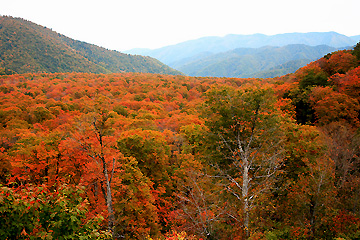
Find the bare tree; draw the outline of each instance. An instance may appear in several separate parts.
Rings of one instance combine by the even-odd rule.
[[[178,206],[179,210],[177,216],[181,220],[186,220],[182,227],[185,230],[189,233],[195,234],[204,238],[216,238],[216,225],[223,220],[226,215],[226,211],[224,203],[220,197],[219,188],[213,189],[208,189],[214,187],[211,183],[211,177],[193,169],[188,169],[185,176],[180,178],[179,188],[175,194],[179,198]]]
[[[116,142],[113,136],[108,136],[108,132],[109,128],[106,123],[109,115],[105,112],[101,113],[92,113],[85,115],[78,125],[77,133],[73,135],[74,139],[81,148],[90,158],[96,165],[98,170],[100,171],[95,174],[99,176],[94,185],[99,185],[104,198],[108,214],[108,231],[112,233],[113,237],[117,236],[115,229],[115,215],[113,206],[112,191],[111,185],[114,176],[116,160],[119,156],[119,151],[113,146]]]
[[[271,187],[271,179],[278,171],[282,161],[282,156],[283,150],[281,145],[284,135],[282,129],[284,118],[283,114],[275,107],[275,99],[270,89],[243,89],[237,90],[227,87],[210,91],[207,95],[207,113],[210,119],[207,123],[212,134],[212,142],[215,143],[212,165],[216,167],[224,180],[223,185],[239,202],[242,206],[244,236],[246,239],[249,235],[250,223],[250,212],[256,202],[257,197],[263,192],[267,190]]]
[[[339,192],[340,201],[346,208],[355,213],[360,213],[360,187],[358,183],[360,179],[359,169],[360,163],[360,135],[358,131],[350,126],[340,122],[335,122],[325,126],[321,129],[324,134],[325,132],[327,145],[329,146],[328,151],[330,158],[335,162],[335,185]]]

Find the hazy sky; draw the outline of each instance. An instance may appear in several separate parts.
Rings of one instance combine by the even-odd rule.
[[[349,36],[360,35],[360,29],[358,28],[359,18],[360,0],[222,0],[95,0],[0,0],[0,14],[23,18],[52,29],[57,32],[72,38],[101,46],[113,50],[126,50],[134,48],[156,48],[206,36],[223,36],[229,34],[248,34],[261,33],[269,35],[293,32],[321,32],[334,31]]]

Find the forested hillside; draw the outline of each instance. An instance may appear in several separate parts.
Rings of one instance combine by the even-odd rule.
[[[310,32],[308,33],[289,33],[273,35],[256,34],[248,35],[242,35],[232,34],[221,37],[205,37],[193,40],[182,42],[178,44],[163,47],[156,49],[135,49],[127,51],[128,53],[144,55],[148,55],[156,58],[170,66],[174,63],[184,59],[188,59],[203,53],[208,53],[215,54],[230,51],[239,48],[259,48],[267,46],[281,47],[283,46],[297,44],[303,44],[309,46],[327,45],[331,47],[338,48],[355,45],[360,40],[360,36],[347,37],[347,36],[334,32]]]
[[[207,78],[140,73],[95,74],[87,73],[32,73],[0,76],[0,239],[7,239],[113,239],[360,239],[360,233],[360,104],[360,44],[354,50],[334,52],[286,76],[270,79]]]
[[[237,78],[256,77],[261,76],[270,78],[284,75],[288,73],[292,73],[309,63],[322,57],[327,54],[336,50],[335,48],[323,45],[313,47],[301,44],[294,45],[288,45],[281,47],[274,47],[268,46],[260,48],[239,48],[226,52],[212,55],[184,63],[176,64],[175,62],[172,66],[190,76],[205,76],[228,77],[239,77]]]
[[[299,68],[304,66],[312,61],[316,60],[333,51],[353,47],[360,39],[359,35],[350,37],[334,32],[311,32],[307,33],[289,33],[273,35],[256,34],[250,35],[240,35],[232,34],[221,37],[205,37],[176,44],[156,49],[134,49],[126,52],[139,54],[153,57],[186,74],[192,76],[242,77],[275,77],[294,72]]]
[[[4,16],[0,16],[0,67],[14,71],[18,73],[39,72],[79,72],[102,73],[131,72],[140,72],[170,74],[182,74],[153,58],[134,55],[124,54],[116,51],[112,51],[90,44],[68,38],[47,28],[19,18],[15,18]]]

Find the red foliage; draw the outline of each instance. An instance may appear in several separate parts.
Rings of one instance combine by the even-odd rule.
[[[107,211],[103,190],[104,176],[102,167],[97,160],[103,157],[110,173],[115,169],[111,184],[113,192],[116,219],[128,238],[144,238],[148,235],[159,236],[160,232],[170,231],[172,226],[181,230],[169,235],[168,239],[178,238],[191,239],[192,237],[182,231],[181,227],[191,225],[190,220],[172,218],[171,214],[184,213],[180,208],[179,200],[173,193],[182,188],[184,197],[195,192],[200,195],[193,201],[199,205],[198,199],[212,199],[223,191],[221,183],[217,178],[204,179],[205,172],[210,175],[205,166],[208,157],[205,153],[207,140],[204,136],[206,116],[202,116],[203,94],[211,87],[217,88],[223,85],[230,85],[236,88],[263,85],[265,81],[252,79],[200,78],[133,73],[102,75],[79,73],[56,73],[52,74],[29,74],[5,76],[0,77],[0,183],[22,188],[28,184],[42,185],[50,189],[65,183],[74,187],[81,185],[86,186],[86,196],[89,200],[90,216],[100,213],[107,218]],[[326,125],[334,122],[359,127],[360,67],[355,68],[353,57],[347,52],[338,52],[327,59],[309,65],[292,76],[281,78],[274,84],[269,84],[278,98],[276,105],[285,114],[294,116],[294,108],[289,100],[281,97],[297,88],[298,82],[311,71],[315,74],[333,71],[338,73],[328,79],[335,87],[312,87],[308,95],[317,118],[317,125]],[[320,150],[314,146],[315,138],[305,137],[317,134],[316,127],[305,127],[287,134],[296,136],[296,140],[285,142],[289,168],[289,178],[298,189],[288,189],[287,198],[293,197],[296,210],[292,211],[289,198],[278,207],[286,217],[293,214],[301,219],[307,210],[302,197],[306,198],[305,193],[310,196],[314,187],[308,177],[319,173],[309,167],[325,167],[325,158],[318,157]],[[215,214],[218,234],[222,236],[241,228],[241,221],[229,220],[219,214],[227,203],[233,209],[241,209],[230,196],[223,195],[224,202],[213,204],[207,215],[212,222]],[[337,233],[347,230],[347,226],[358,226],[358,216],[338,214],[334,228]],[[199,208],[194,207],[190,216],[200,220],[204,218]],[[293,234],[308,235],[295,224]],[[263,197],[264,204],[270,203],[272,199]],[[313,157],[312,164],[304,165]],[[102,136],[100,141],[99,128]]]

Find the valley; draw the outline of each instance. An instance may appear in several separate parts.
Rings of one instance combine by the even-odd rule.
[[[121,53],[69,38],[44,27],[22,19],[0,16],[0,239],[139,239],[143,240],[284,239],[360,239],[360,44],[333,32],[322,35],[329,45],[319,45],[313,33],[302,35],[295,34],[269,37],[262,35],[242,36],[243,40],[259,44],[256,39],[267,38],[266,46],[253,45],[240,48],[234,45],[242,37],[211,38],[201,39],[203,49],[183,51],[173,63],[182,73],[154,58]],[[284,38],[305,40],[300,36],[307,36],[307,43],[284,42]],[[200,42],[192,41],[182,44],[194,46]],[[229,38],[234,42],[227,48]]]

